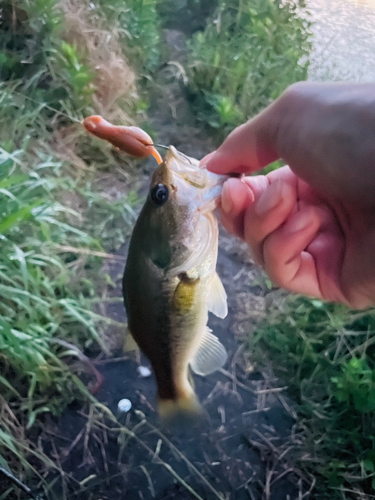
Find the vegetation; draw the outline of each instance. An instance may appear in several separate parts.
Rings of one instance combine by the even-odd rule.
[[[1,243],[0,278],[0,466],[23,475],[23,471],[32,471],[40,477],[44,465],[53,468],[53,463],[28,439],[28,430],[41,422],[44,414],[58,415],[73,399],[89,400],[91,396],[69,365],[72,358],[84,359],[82,351],[99,347],[106,349],[101,337],[101,325],[109,320],[97,314],[94,306],[101,288],[96,275],[102,263],[103,246],[112,249],[121,243],[133,220],[132,204],[136,201],[132,193],[124,193],[124,197],[112,200],[101,186],[96,168],[118,168],[118,161],[107,146],[99,145],[82,135],[81,126],[76,124],[85,114],[106,110],[106,114],[130,121],[127,112],[137,110],[134,76],[115,38],[109,45],[111,58],[103,58],[103,48],[98,55],[92,39],[107,35],[104,16],[95,18],[97,29],[90,36],[86,34],[90,25],[89,15],[73,2],[51,0],[25,1],[4,1],[1,6],[0,31],[0,235]],[[108,84],[102,77],[114,67],[117,78]],[[121,241],[112,226],[122,224]],[[10,497],[11,489],[0,492],[1,499]],[[74,15],[74,24],[64,8]]]
[[[296,81],[306,79],[308,63],[307,55],[310,47],[306,22],[296,13],[298,4],[276,0],[219,0],[218,5],[214,12],[207,20],[206,28],[194,34],[189,44],[189,61],[188,70],[189,88],[198,111],[198,117],[218,131],[220,139],[237,126],[253,116],[277,97],[287,86]]]
[[[1,148],[0,153],[0,211],[2,215],[0,226],[1,241],[0,274],[0,435],[0,466],[17,470],[21,465],[27,469],[32,467],[27,461],[32,449],[26,438],[26,430],[32,427],[39,416],[47,412],[56,415],[76,397],[86,397],[88,393],[64,361],[80,352],[68,349],[60,343],[66,341],[88,347],[94,342],[101,342],[89,303],[94,289],[92,283],[86,279],[83,272],[79,273],[85,283],[77,293],[77,277],[74,277],[75,263],[70,264],[58,253],[60,245],[73,245],[98,247],[98,243],[83,232],[65,222],[64,215],[74,213],[57,201],[55,191],[63,186],[63,181],[56,175],[62,165],[51,158],[40,159],[31,172],[22,167],[28,158],[20,151],[14,151],[10,154]]]
[[[299,405],[299,414],[303,421],[307,451],[303,449],[303,458],[300,465],[318,478],[316,499],[349,499],[369,498],[375,488],[375,426],[373,416],[375,408],[375,352],[374,348],[375,320],[375,311],[353,312],[342,306],[324,303],[318,300],[284,295],[276,301],[267,314],[267,318],[250,341],[251,348],[254,352],[254,359],[264,358],[264,352],[272,359],[272,368],[289,385],[292,397]]]
[[[119,123],[131,123],[145,117],[148,87],[157,68],[164,63],[162,26],[183,27],[180,14],[171,0],[19,0],[2,0],[0,22],[0,304],[0,465],[21,474],[54,465],[31,441],[29,431],[42,423],[44,414],[58,415],[73,399],[94,400],[67,362],[98,345],[105,350],[101,334],[103,319],[94,308],[101,290],[97,275],[102,262],[101,253],[119,247],[134,221],[132,207],[138,202],[134,192],[128,190],[121,196],[110,196],[106,189],[102,174],[124,176],[124,166],[131,172],[133,164],[117,157],[110,148],[82,134],[79,120],[95,111]],[[316,498],[358,498],[373,491],[375,474],[375,431],[372,416],[375,406],[374,312],[357,313],[315,300],[291,297],[276,303],[250,343],[257,359],[270,355],[281,378],[288,381],[304,422],[309,455],[300,466],[324,479]],[[277,97],[289,83],[306,78],[309,44],[306,23],[297,14],[296,5],[278,0],[187,0],[184,13],[196,21],[185,31],[189,36],[186,71],[189,96],[200,120],[210,126],[219,138]],[[144,88],[141,100],[135,83],[137,78]],[[11,498],[11,487],[0,498]]]
[[[157,11],[157,4],[155,0],[128,0],[125,2],[121,0],[112,0],[109,2],[105,0],[99,0],[97,6],[106,14],[109,25],[117,25],[119,32],[119,37],[125,47],[130,59],[137,69],[138,77],[149,77],[151,72],[155,71],[160,62],[160,23]]]

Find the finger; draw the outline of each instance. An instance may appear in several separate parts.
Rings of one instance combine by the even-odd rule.
[[[320,288],[322,294],[326,299],[337,302],[348,303],[347,297],[344,294],[342,288],[342,273],[345,251],[345,237],[334,215],[331,211],[321,225],[318,233],[306,250],[314,257],[316,265]]]
[[[277,180],[265,188],[253,205],[249,207],[246,213],[244,221],[244,229],[245,239],[251,250],[255,261],[260,264],[264,264],[263,255],[263,242],[270,234],[278,229],[288,218],[296,208],[297,204],[297,194],[296,183],[289,183],[281,180]]]
[[[265,269],[271,280],[277,285],[295,293],[300,293],[322,298],[314,257],[306,250],[316,235],[321,225],[324,216],[318,207],[307,207],[292,216],[287,223],[271,234],[266,239],[263,246],[263,256],[265,265]]]
[[[264,139],[261,135],[266,135],[262,126],[258,124],[263,120],[255,119],[243,125],[233,131],[219,148],[208,158],[203,163],[208,170],[221,174],[234,172],[239,173],[251,173],[276,160],[278,156],[273,149],[272,141],[268,139]]]
[[[257,116],[248,122],[238,127],[231,133],[217,150],[206,157],[201,161],[201,165],[205,165],[208,170],[221,174],[233,172],[240,173],[251,173],[265,166],[279,158],[276,148],[277,131],[282,117],[277,101]]]
[[[241,178],[241,181],[249,186],[254,194],[255,200],[259,199],[261,195],[270,185],[277,181],[284,181],[291,184],[291,185],[295,186],[298,181],[299,184],[303,181],[298,180],[295,175],[288,166],[284,166],[266,175],[247,176]],[[300,191],[300,188],[297,189]]]
[[[200,161],[200,166],[201,168],[205,168],[206,163],[209,162],[210,158],[212,158],[216,153],[216,151],[214,151],[204,156]]]
[[[221,219],[222,223],[228,232],[232,233],[241,238],[244,238],[244,217],[246,210],[254,201],[254,195],[250,187],[239,179],[231,178],[224,184],[221,197]]]
[[[252,191],[254,195],[255,200],[258,200],[261,195],[270,185],[270,184],[268,176],[262,175],[257,176],[245,177],[241,179],[243,183],[247,185]]]
[[[242,228],[238,227],[236,219],[234,219],[228,216],[222,211],[220,213],[220,221],[222,225],[226,230],[227,232],[236,236],[240,238],[244,238],[241,234],[241,229]]]
[[[254,196],[253,192],[248,184],[243,183],[241,179],[231,178],[224,183],[221,198],[221,206],[223,210],[226,214],[230,216],[235,217],[245,210],[254,200]]]

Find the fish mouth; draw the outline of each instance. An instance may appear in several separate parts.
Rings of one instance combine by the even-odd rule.
[[[188,199],[190,202],[195,204],[197,209],[202,213],[210,212],[216,208],[221,194],[223,184],[229,177],[225,175],[220,175],[210,172],[204,168],[200,168],[198,160],[189,157],[176,150],[173,146],[170,146],[165,158],[165,164],[173,176],[173,180],[178,190],[178,197]]]

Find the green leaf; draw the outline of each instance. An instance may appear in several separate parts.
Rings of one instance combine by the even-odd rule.
[[[45,200],[40,199],[29,205],[24,207],[11,214],[0,221],[0,234],[3,234],[11,228],[16,225],[27,220],[31,217],[33,209],[43,204]]]

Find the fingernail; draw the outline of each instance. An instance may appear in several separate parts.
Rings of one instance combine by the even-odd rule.
[[[210,162],[211,158],[215,155],[216,151],[213,151],[200,160],[199,167],[205,169],[203,168],[207,168],[207,166]]]
[[[282,201],[283,195],[283,187],[282,183],[278,183],[278,185],[274,184],[275,185],[269,187],[261,196],[257,204],[256,203],[255,211],[257,215],[262,216],[273,209]]]
[[[230,181],[229,180],[224,184],[221,197],[221,205],[223,210],[226,214],[230,214],[230,213],[233,209],[233,202],[230,194],[229,186],[226,184]]]
[[[299,213],[293,217],[291,221],[287,223],[287,229],[289,233],[296,233],[301,231],[305,229],[312,223],[311,216],[308,215],[310,214],[303,213]]]

